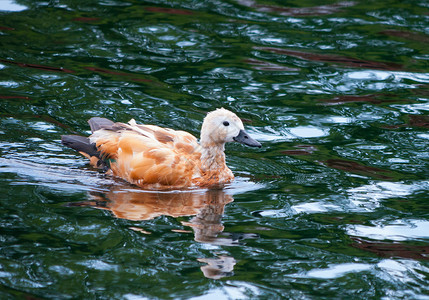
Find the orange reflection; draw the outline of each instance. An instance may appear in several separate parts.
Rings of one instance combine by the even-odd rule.
[[[190,226],[194,232],[195,240],[202,243],[208,243],[218,245],[239,245],[238,241],[243,238],[254,237],[250,234],[233,234],[223,233],[224,227],[221,221],[224,211],[225,205],[233,201],[233,196],[226,194],[223,189],[213,190],[181,191],[159,192],[123,189],[113,189],[106,193],[90,192],[91,201],[69,204],[72,206],[88,206],[108,210],[116,217],[133,221],[139,221],[150,220],[160,216],[182,217],[187,216],[194,216],[187,222],[182,221],[183,225]],[[231,276],[235,262],[234,258],[226,256],[219,256],[219,258],[200,258],[197,260],[208,264],[201,267],[204,275],[208,278],[218,279],[227,276]],[[131,229],[147,234],[151,233],[137,227],[132,227]]]
[[[220,223],[220,218],[223,213],[225,204],[233,201],[232,196],[226,194],[223,190],[175,191],[164,192],[160,191],[155,192],[151,191],[122,189],[113,189],[106,193],[91,193],[92,201],[86,203],[87,205],[111,211],[116,217],[129,220],[136,221],[150,220],[160,216],[180,217],[197,215],[204,220],[207,214],[208,207],[211,215],[219,216],[219,220],[215,223]]]

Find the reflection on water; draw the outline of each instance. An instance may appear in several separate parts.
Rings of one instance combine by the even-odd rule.
[[[2,0],[0,3],[0,11],[11,11],[16,12],[24,10],[28,8],[15,2],[17,1],[11,0]]]
[[[90,192],[90,201],[69,203],[69,206],[88,206],[96,208],[108,210],[116,217],[133,221],[141,221],[150,220],[162,216],[170,216],[175,218],[193,216],[189,221],[180,221],[183,225],[191,227],[194,232],[194,237],[195,241],[216,245],[231,246],[238,246],[243,238],[255,238],[254,234],[229,234],[223,232],[222,217],[225,209],[225,205],[233,201],[233,197],[221,189],[186,191],[158,192],[130,189],[115,188],[105,193],[95,192]],[[226,256],[219,256],[219,258],[201,258],[197,260],[209,264],[200,268],[206,277],[216,279],[231,275],[236,262],[234,258]],[[146,234],[150,234],[150,232],[134,226],[132,229]]]
[[[208,264],[201,267],[201,271],[202,271],[205,277],[213,279],[219,279],[228,276],[232,276],[233,268],[236,263],[235,259],[232,257],[224,256],[220,256],[217,258],[207,258],[197,259],[201,262]]]
[[[346,263],[348,264],[333,265],[328,268],[324,269],[318,269],[312,270],[304,275],[304,277],[316,278],[327,279],[332,279],[344,276],[348,273],[357,273],[371,269],[372,266],[368,264],[352,263]],[[299,274],[294,276],[300,276]]]
[[[390,224],[384,224],[381,226],[376,226],[352,225],[347,229],[347,233],[352,236],[356,236],[367,237],[373,239],[383,240],[384,239],[398,241],[404,241],[408,239],[416,240],[420,239],[424,240],[429,238],[429,222],[421,220],[405,220],[399,220]]]

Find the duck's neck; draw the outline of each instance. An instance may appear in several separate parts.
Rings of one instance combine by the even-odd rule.
[[[201,146],[201,167],[203,171],[208,172],[206,171],[222,172],[226,167],[224,149],[224,144],[202,143]]]

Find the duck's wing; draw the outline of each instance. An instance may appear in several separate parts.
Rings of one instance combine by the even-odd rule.
[[[110,160],[110,166],[114,175],[118,176],[132,183],[145,187],[150,185],[173,186],[183,186],[190,185],[191,179],[195,177],[200,155],[197,139],[192,135],[183,131],[177,131],[152,125],[139,125],[132,119],[128,124],[122,123],[115,123],[109,127],[103,128],[94,132],[90,137],[90,141],[95,144],[102,157]]]
[[[88,122],[90,126],[91,130],[92,134],[93,133],[98,130],[103,129],[108,129],[112,127],[115,123],[112,121],[108,119],[99,117],[94,117],[90,119],[89,118]]]

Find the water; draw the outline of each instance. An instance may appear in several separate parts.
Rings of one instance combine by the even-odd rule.
[[[428,87],[429,5],[424,1],[324,1],[265,1],[261,0],[201,1],[0,1],[0,193],[0,298],[95,299],[311,299],[316,298],[429,299],[429,199],[429,120]],[[258,150],[237,144],[227,145],[227,163],[236,175],[236,181],[224,189],[157,193],[144,191],[91,169],[85,159],[59,143],[61,134],[88,134],[87,118],[100,115],[119,121],[135,120],[185,130],[197,136],[205,113],[221,106],[238,113],[250,133],[264,145]]]

